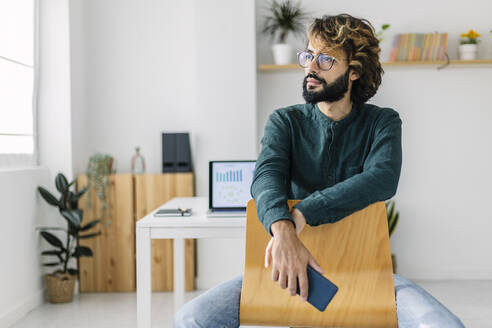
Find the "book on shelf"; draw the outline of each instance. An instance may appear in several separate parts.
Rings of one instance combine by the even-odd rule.
[[[448,37],[448,33],[441,33],[436,32],[432,33],[401,33],[396,35],[393,40],[392,47],[389,58],[389,62],[404,61],[441,61],[446,59],[446,53]]]

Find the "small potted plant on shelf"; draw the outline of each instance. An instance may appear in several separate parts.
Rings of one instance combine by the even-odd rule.
[[[387,214],[389,233],[390,238],[395,229],[399,219],[399,212],[395,211],[395,202],[392,200],[390,200],[385,202],[387,211]],[[396,273],[397,266],[396,261],[396,256],[393,254],[391,255],[392,259],[393,272]]]
[[[390,27],[390,24],[384,24],[381,26],[381,30],[379,30],[376,34],[376,36],[380,43],[384,41],[384,31]]]
[[[71,258],[78,258],[84,256],[93,256],[92,250],[88,247],[79,245],[79,239],[94,238],[102,232],[88,233],[83,233],[96,225],[102,220],[94,220],[82,225],[83,211],[78,208],[78,199],[87,191],[87,187],[77,192],[72,192],[70,188],[76,180],[69,183],[66,178],[62,173],[58,173],[55,179],[55,183],[56,189],[62,194],[57,198],[45,188],[38,186],[38,190],[44,200],[49,204],[58,208],[61,215],[67,222],[67,228],[53,227],[38,227],[37,230],[41,230],[40,235],[50,244],[56,249],[43,251],[41,255],[55,258],[56,259],[43,264],[43,266],[56,267],[60,267],[51,274],[45,274],[44,279],[47,290],[48,300],[52,303],[63,303],[72,301],[76,277],[77,277],[79,272],[77,268],[73,268],[67,267]],[[54,234],[47,230],[61,230],[66,232],[66,240],[65,244]]]
[[[476,59],[477,52],[478,48],[477,44],[481,41],[477,38],[482,36],[471,28],[467,33],[463,33],[459,36],[466,38],[460,41],[459,50],[459,56],[461,60],[472,60]]]
[[[269,35],[274,41],[272,48],[274,60],[274,64],[281,65],[289,64],[292,62],[293,54],[293,49],[286,41],[287,36],[291,33],[302,36],[305,31],[304,23],[308,16],[301,7],[299,3],[293,3],[292,1],[288,0],[284,2],[278,2],[277,0],[273,0],[267,9],[270,13],[265,16],[265,20],[262,33]]]

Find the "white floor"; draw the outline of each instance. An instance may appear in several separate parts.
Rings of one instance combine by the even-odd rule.
[[[62,328],[69,327],[76,328],[89,327],[93,328],[104,327],[132,328],[136,327],[136,293],[84,293],[74,296],[74,302],[67,304],[54,304],[46,303],[27,314],[25,318],[14,324],[11,328]],[[488,281],[415,281],[446,306],[461,319],[467,328],[492,328],[492,280]],[[153,293],[152,300],[152,317],[153,327],[172,328],[173,296],[172,292]],[[190,300],[204,291],[186,292],[186,300]]]

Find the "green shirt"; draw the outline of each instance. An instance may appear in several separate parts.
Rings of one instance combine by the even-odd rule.
[[[306,223],[312,226],[335,222],[375,202],[390,199],[396,192],[402,164],[401,130],[402,121],[395,110],[365,103],[359,106],[353,106],[350,113],[341,120],[334,121],[321,112],[317,105],[307,104],[299,104],[274,110],[268,118],[261,142],[262,148],[257,160],[250,192],[256,204],[258,217],[269,234],[273,236],[270,228],[273,223],[282,219],[288,219],[295,224],[287,204],[287,199],[302,199],[294,207],[299,209],[306,218]]]

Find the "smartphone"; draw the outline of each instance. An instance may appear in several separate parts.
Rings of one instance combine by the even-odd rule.
[[[309,265],[307,266],[308,288],[308,296],[307,301],[321,312],[323,312],[327,306],[331,301],[337,292],[338,288],[335,284],[330,281]],[[300,295],[299,283],[297,279],[297,289],[296,293]]]

